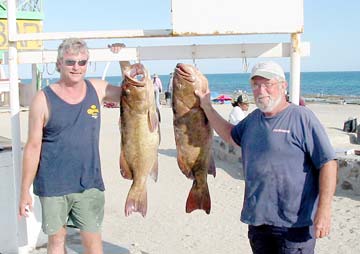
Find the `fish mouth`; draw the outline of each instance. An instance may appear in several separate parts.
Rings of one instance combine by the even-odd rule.
[[[192,74],[194,74],[192,68],[190,68],[186,65],[181,63],[178,63],[176,66],[175,71],[175,75],[177,75],[184,79],[185,80],[189,82],[194,82],[195,80],[195,76]]]
[[[133,66],[125,71],[124,72],[124,78],[126,81],[126,83],[129,83],[134,86],[143,87],[146,85],[146,81],[148,77],[148,75],[144,68],[140,66],[136,65],[138,66]]]

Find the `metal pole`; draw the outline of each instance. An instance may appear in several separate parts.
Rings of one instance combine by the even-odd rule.
[[[290,101],[295,104],[299,106],[300,94],[300,34],[298,33],[295,33],[291,34],[291,46],[290,57],[291,63],[290,82]]]
[[[102,80],[105,80],[109,66],[110,66],[111,62],[107,62],[102,75]]]
[[[18,253],[20,245],[25,242],[26,234],[24,229],[26,226],[24,219],[20,222],[17,217],[18,212],[19,192],[21,169],[21,150],[20,127],[20,123],[19,112],[20,114],[19,97],[18,71],[17,60],[16,35],[17,32],[16,27],[16,1],[11,0],[7,0],[8,14],[8,37],[9,49],[8,47],[9,54],[8,58],[9,68],[10,99],[11,119],[12,154],[13,170],[11,177],[13,188],[12,192],[13,198],[13,203],[9,205],[14,210],[12,219],[14,225],[13,229],[9,229],[13,235],[10,248],[15,252]]]

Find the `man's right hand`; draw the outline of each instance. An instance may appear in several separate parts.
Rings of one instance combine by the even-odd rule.
[[[27,217],[29,216],[28,213],[33,211],[32,200],[32,198],[29,192],[28,192],[21,194],[19,205],[19,217],[23,217],[21,216]]]

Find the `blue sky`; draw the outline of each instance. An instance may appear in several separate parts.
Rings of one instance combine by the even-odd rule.
[[[301,59],[301,71],[360,71],[360,54],[358,48],[360,37],[359,27],[360,21],[360,0],[339,1],[319,0],[304,0],[304,32],[301,36],[301,40],[310,42],[310,56]],[[108,30],[155,29],[171,29],[171,0],[146,0],[130,1],[108,0],[101,1],[73,0],[54,1],[44,0],[44,6],[45,18],[43,22],[44,32]],[[120,41],[124,42],[130,47],[168,44],[173,45],[208,44],[217,43],[290,42],[290,35],[254,35],[203,37],[163,38],[149,39],[133,39],[87,40],[89,47],[104,47],[109,43]],[[241,59],[230,59],[218,60],[197,60],[197,66],[205,73],[237,73],[242,72],[242,66]],[[149,61],[144,63],[152,73],[167,74],[172,71],[176,63],[175,61]],[[115,62],[110,65],[108,75],[119,75],[119,67]],[[289,59],[274,59],[283,65],[285,70],[289,71]],[[46,48],[55,49],[60,41],[49,41],[45,43]],[[101,75],[104,66],[100,63],[92,75]],[[250,66],[263,59],[248,59]]]

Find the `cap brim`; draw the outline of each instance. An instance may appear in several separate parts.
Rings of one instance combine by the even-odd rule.
[[[273,73],[265,71],[257,70],[259,71],[257,71],[251,75],[250,79],[251,79],[256,76],[258,76],[268,79],[279,78],[283,79],[283,78]]]

